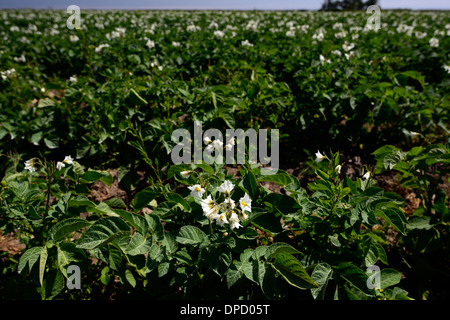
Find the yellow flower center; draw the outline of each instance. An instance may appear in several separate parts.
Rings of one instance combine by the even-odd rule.
[[[198,193],[200,190],[200,189],[197,185],[196,190]]]
[[[246,202],[242,201],[242,206],[246,207],[247,206]]]

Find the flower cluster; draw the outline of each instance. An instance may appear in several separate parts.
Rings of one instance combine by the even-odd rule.
[[[221,150],[219,149],[223,147],[223,141],[222,141],[219,139],[212,140],[209,137],[205,136],[203,140],[206,145],[207,145],[206,150],[210,152],[211,152],[214,150]],[[224,148],[224,149],[228,151],[232,150],[232,149],[235,144],[235,139],[234,137],[230,139],[229,139]]]
[[[37,158],[33,158],[28,160],[24,162],[25,166],[25,169],[31,172],[35,172],[36,170],[36,164],[38,161],[38,159]]]
[[[206,190],[198,184],[188,187],[191,191],[191,196],[202,199],[200,203],[202,207],[204,216],[208,218],[211,221],[215,221],[219,226],[223,226],[225,224],[229,224],[231,229],[236,229],[242,227],[240,223],[241,219],[245,221],[248,217],[247,212],[251,212],[251,198],[246,194],[239,199],[238,207],[235,202],[231,197],[232,190],[234,189],[234,184],[227,180],[216,189],[223,195],[223,201],[220,203],[213,199],[211,195],[209,195],[203,200],[203,196]]]
[[[38,158],[33,158],[26,161],[25,162],[25,169],[29,171],[30,172],[35,172],[37,167],[37,166],[40,162]],[[57,170],[60,170],[65,167],[66,164],[72,164],[74,159],[69,155],[70,156],[66,156],[62,162],[58,161],[56,165]]]
[[[65,164],[69,164],[69,165],[73,163],[73,158],[69,155],[70,156],[66,156],[64,160],[61,162],[57,162],[56,166],[58,170],[60,170],[65,167]]]
[[[9,77],[15,74],[16,74],[16,70],[13,68],[10,69],[5,71],[0,71],[0,75],[3,80],[5,80]]]

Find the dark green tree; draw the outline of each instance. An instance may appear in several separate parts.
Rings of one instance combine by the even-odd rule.
[[[371,5],[376,5],[378,2],[378,0],[369,0],[365,1],[361,0],[325,0],[323,4],[322,5],[321,10],[330,11],[353,10],[365,10]]]

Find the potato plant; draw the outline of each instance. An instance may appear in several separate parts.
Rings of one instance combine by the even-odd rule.
[[[450,18],[448,12],[383,11],[379,31],[366,28],[366,12],[228,11],[82,11],[81,28],[68,28],[66,11],[2,10],[0,30],[0,177],[0,235],[13,235],[24,247],[17,256],[1,250],[0,297],[19,299],[109,299],[113,298],[287,300],[403,300],[444,298],[449,271],[449,141]],[[174,131],[181,128],[191,132],[198,121],[206,129],[280,130],[280,167],[271,175],[263,174],[263,161],[227,164],[200,162],[175,164],[171,158]],[[93,191],[101,185],[102,191],[117,186],[121,195],[97,197]],[[202,146],[207,148],[219,142],[202,140]],[[395,186],[381,184],[386,178]]]

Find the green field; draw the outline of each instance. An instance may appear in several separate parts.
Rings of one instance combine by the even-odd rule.
[[[69,12],[45,10],[2,10],[0,29],[0,231],[0,299],[106,299],[137,298],[168,299],[320,300],[449,299],[450,259],[449,237],[450,157],[450,13],[446,11],[381,11],[379,31],[368,28],[368,12],[244,11],[81,11],[80,29],[67,27]],[[194,126],[199,121],[205,130],[249,129],[279,132],[279,165],[275,174],[264,175],[261,156],[256,163],[174,163],[170,155],[177,142],[171,137],[176,129],[186,129],[195,137]],[[73,279],[69,265],[80,268],[79,289],[66,284]],[[218,145],[201,138],[202,150]],[[376,274],[369,273],[372,266],[378,267]],[[223,148],[231,147],[229,141],[223,141]]]

